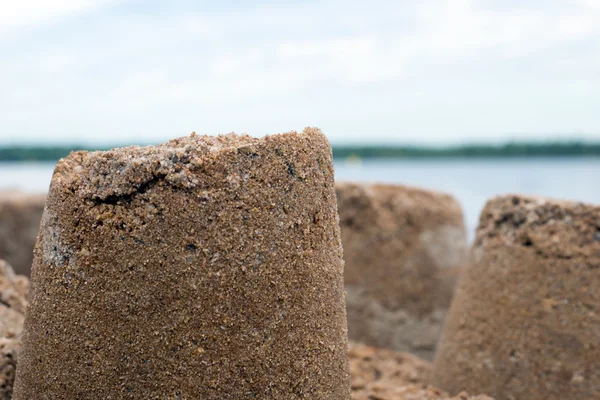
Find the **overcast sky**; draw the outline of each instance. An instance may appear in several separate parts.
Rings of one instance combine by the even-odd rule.
[[[335,142],[365,142],[436,143],[554,137],[600,138],[600,0],[369,0],[277,1],[233,0],[0,0],[0,143],[49,142],[54,141],[144,143],[161,141],[193,132],[212,134],[234,131],[260,135],[318,126]]]

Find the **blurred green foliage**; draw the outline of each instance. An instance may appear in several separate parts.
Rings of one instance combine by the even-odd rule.
[[[0,161],[55,161],[66,156],[73,150],[84,149],[82,146],[51,146],[47,147],[43,146],[6,146],[4,147],[0,147]]]
[[[441,147],[399,146],[333,146],[334,157],[339,158],[355,157],[362,158],[499,158],[522,157],[567,157],[600,156],[600,143],[572,142],[534,143],[516,143],[497,145],[491,145],[477,144]]]
[[[600,156],[600,143],[579,142],[519,143],[515,142],[501,145],[491,145],[477,144],[441,147],[382,145],[345,146],[333,145],[334,158],[472,158],[484,158],[488,157],[497,158],[522,157],[567,157]],[[95,148],[74,145],[72,146],[10,146],[0,147],[0,161],[18,162],[23,161],[55,161],[68,155],[73,150],[105,150],[111,147]]]

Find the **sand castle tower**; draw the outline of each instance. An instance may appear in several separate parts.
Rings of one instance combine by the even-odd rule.
[[[12,398],[15,373],[21,345],[21,336],[23,325],[24,315],[27,304],[26,300],[29,284],[26,276],[16,275],[10,265],[0,258],[0,400],[9,400]]]
[[[461,209],[457,201],[448,195],[421,189],[396,185],[338,183],[336,187],[344,252],[349,338],[378,347],[386,347],[413,353],[431,360],[450,303],[457,276],[466,262],[467,251],[466,236]]]
[[[29,276],[33,257],[33,250],[39,230],[43,210],[45,201],[45,195],[35,194],[31,194],[15,191],[0,191],[0,259],[6,260],[14,269],[17,274],[21,274]]]
[[[15,384],[15,399],[215,399],[350,399],[342,257],[334,183],[331,149],[324,135],[317,129],[307,129],[300,134],[294,132],[257,139],[246,136],[203,137],[194,135],[154,147],[132,147],[105,152],[75,153],[60,162],[55,170],[35,251],[30,302],[23,333],[23,347]]]
[[[455,297],[440,344],[434,367],[433,384],[453,393],[463,390],[486,393],[498,400],[529,400],[600,399],[600,207],[542,199],[507,195],[489,201],[482,214],[470,266],[463,276]]]

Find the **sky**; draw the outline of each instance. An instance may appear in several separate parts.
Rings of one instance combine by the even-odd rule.
[[[569,138],[600,140],[600,0],[369,0],[276,1],[272,0],[0,0],[0,143],[154,143],[195,132],[206,134],[235,132],[262,135],[319,126],[334,143],[417,143],[434,145],[477,141],[538,140]]]

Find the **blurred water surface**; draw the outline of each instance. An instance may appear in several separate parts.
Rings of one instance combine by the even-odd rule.
[[[600,204],[600,158],[553,158],[545,159],[517,160],[513,159],[443,160],[364,160],[360,163],[346,163],[341,160],[335,162],[336,179],[343,181],[399,183],[446,192],[454,195],[462,204],[470,237],[472,238],[479,214],[487,199],[499,194],[518,193],[551,197]],[[33,192],[43,192],[47,190],[54,167],[54,163],[0,163],[0,189],[12,188]]]

